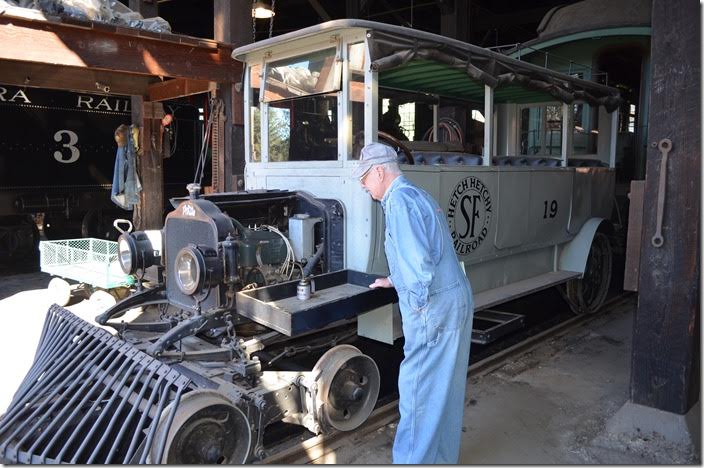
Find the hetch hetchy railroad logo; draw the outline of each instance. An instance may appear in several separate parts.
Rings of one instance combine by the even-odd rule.
[[[477,249],[488,235],[493,209],[491,194],[489,190],[481,180],[475,177],[467,177],[458,183],[452,193],[448,205],[447,214],[451,236],[453,240],[454,248],[458,255],[466,255]]]

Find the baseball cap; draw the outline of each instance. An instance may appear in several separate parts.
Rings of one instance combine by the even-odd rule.
[[[397,155],[392,147],[379,143],[370,143],[362,148],[360,157],[359,164],[352,173],[352,177],[359,178],[363,176],[366,172],[370,170],[372,166],[397,161]]]

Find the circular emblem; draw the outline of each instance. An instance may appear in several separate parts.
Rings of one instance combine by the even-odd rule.
[[[479,247],[488,234],[492,213],[492,204],[491,195],[488,189],[481,180],[475,177],[467,177],[459,182],[454,189],[449,200],[447,213],[450,231],[455,250],[458,255],[467,255]]]

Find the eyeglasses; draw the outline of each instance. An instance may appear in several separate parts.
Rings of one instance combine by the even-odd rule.
[[[373,165],[372,165],[358,178],[360,179],[358,179],[361,184],[364,184],[364,180],[370,172],[373,167]]]

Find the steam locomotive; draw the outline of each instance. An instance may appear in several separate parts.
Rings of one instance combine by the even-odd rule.
[[[130,213],[117,207],[110,200],[116,146],[113,136],[114,131],[120,124],[131,124],[130,98],[126,96],[88,94],[4,85],[0,84],[0,112],[3,124],[0,128],[0,263],[27,259],[36,255],[39,238],[38,221],[48,239],[94,237],[115,240],[119,233],[111,227],[113,219],[131,217]],[[165,110],[174,115],[175,123],[165,130],[174,150],[164,161],[165,189],[170,196],[182,194],[184,185],[192,178],[195,158],[202,131],[198,108],[189,102],[165,102]]]

